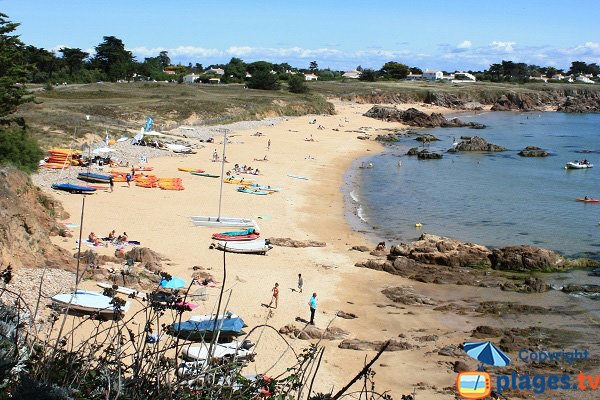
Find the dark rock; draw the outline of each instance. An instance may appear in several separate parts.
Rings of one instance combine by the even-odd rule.
[[[439,139],[433,135],[429,134],[423,134],[416,137],[415,140],[420,142],[427,143],[441,140]]]
[[[349,313],[342,311],[338,311],[336,315],[341,318],[346,319],[352,319],[359,318],[353,313]]]
[[[376,257],[386,257],[388,253],[384,250],[374,250],[369,253],[369,254]]]
[[[358,251],[363,252],[369,252],[370,248],[364,245],[358,245],[356,246],[352,246],[350,250]]]
[[[465,355],[464,351],[463,351],[456,346],[454,345],[448,345],[438,350],[438,354],[444,356],[455,357]]]
[[[457,361],[454,362],[453,367],[453,371],[457,373],[463,372],[472,371],[471,367],[468,366],[465,362],[457,360]]]
[[[475,338],[488,338],[499,337],[503,335],[503,330],[499,328],[494,328],[490,326],[483,325],[481,326],[477,326],[472,332],[471,336]]]
[[[568,293],[600,293],[600,285],[584,285],[568,284],[570,285],[565,285],[562,289],[563,292]]]
[[[370,350],[379,351],[385,343],[384,341],[371,341],[356,339],[345,339],[337,346],[342,349],[363,350]],[[390,339],[390,345],[384,350],[389,352],[396,351],[409,350],[414,348],[414,346],[406,342],[401,341],[394,339]]]
[[[393,287],[382,290],[382,293],[391,300],[395,303],[399,303],[407,305],[421,304],[422,305],[435,305],[436,303],[431,298],[415,293],[414,289],[410,287]]]
[[[152,272],[158,273],[162,271],[162,261],[166,260],[163,256],[152,250],[148,248],[144,247],[134,247],[133,249],[123,255],[125,259],[131,259],[135,262],[139,262],[141,268],[144,268]]]
[[[491,251],[483,246],[459,241],[439,236],[428,234],[422,234],[418,241],[407,244],[403,244],[392,246],[390,250],[390,258],[401,256],[412,259],[420,263],[462,267],[478,267],[491,265],[489,258]]]
[[[272,245],[284,247],[304,248],[307,247],[325,247],[327,243],[318,241],[308,240],[296,240],[289,238],[275,238],[273,237],[268,239]]]
[[[550,154],[547,151],[535,146],[528,146],[522,150],[517,154],[524,157],[546,157]]]
[[[413,156],[418,154],[419,150],[417,147],[413,147],[415,148],[410,148],[407,152],[406,154],[410,156]]]
[[[293,324],[289,324],[279,329],[280,334],[286,334],[291,337],[303,340],[317,339],[334,340],[342,339],[348,336],[349,332],[343,330],[343,329],[331,326],[324,330],[311,325],[307,325],[301,329]]]
[[[489,301],[484,301],[479,304],[475,311],[480,313],[501,316],[508,314],[548,314],[552,312],[551,310],[540,306],[535,306],[511,302]]]
[[[520,94],[512,92],[509,92],[502,95],[496,100],[491,109],[493,111],[527,111],[542,110],[544,105],[539,98],[533,98],[531,94]]]
[[[525,245],[510,246],[499,249],[494,249],[490,257],[492,268],[498,270],[507,270],[527,272],[532,271],[540,271],[544,272],[559,271],[567,268],[568,264],[566,259],[556,252],[551,250]]]
[[[442,154],[436,153],[431,153],[427,150],[423,150],[417,154],[418,159],[423,160],[440,159],[443,157]]]
[[[400,122],[412,126],[425,127],[429,128],[436,127],[464,127],[481,128],[485,127],[484,125],[472,122],[467,123],[455,118],[456,119],[447,120],[442,114],[436,113],[429,115],[414,108],[410,108],[404,111],[398,109],[394,107],[390,107],[375,105],[363,115],[365,116],[386,121]]]
[[[474,137],[465,137],[464,140],[461,136],[461,142],[447,151],[450,152],[473,151],[486,152],[501,152],[507,150],[503,146],[496,145],[489,143],[484,139],[475,135]]]
[[[568,96],[564,99],[563,103],[558,106],[557,111],[573,113],[581,113],[600,112],[600,97],[597,92],[595,93],[589,93],[592,95],[574,96]],[[586,90],[581,92],[587,92]]]
[[[416,337],[415,339],[416,341],[421,342],[427,342],[436,341],[440,338],[436,335],[424,335],[426,336]]]

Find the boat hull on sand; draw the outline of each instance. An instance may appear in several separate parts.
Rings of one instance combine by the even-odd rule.
[[[71,193],[78,194],[90,194],[96,191],[97,189],[92,187],[68,184],[53,184],[51,185],[52,189],[64,191]]]
[[[80,173],[79,173],[77,178],[84,181],[88,182],[97,183],[110,183],[111,176],[109,175],[96,174],[92,173],[82,172]]]
[[[219,340],[227,341],[233,338],[244,334],[243,329],[245,325],[244,321],[240,318],[226,318],[216,320],[216,330],[214,320],[202,321],[187,321],[179,323],[173,323],[167,327],[167,333],[173,336],[176,336],[182,339],[193,341],[208,341],[213,339],[213,332],[219,336]]]
[[[97,313],[105,318],[121,318],[128,310],[131,303],[127,302],[117,310],[112,303],[113,298],[106,296],[99,292],[79,290],[77,292],[58,294],[52,297],[52,304],[53,308],[63,310],[69,309],[69,313],[80,314],[78,313],[89,314]]]
[[[273,247],[267,239],[262,239],[260,240],[249,241],[243,242],[238,242],[218,241],[214,247],[218,249],[223,251],[236,253],[257,254],[265,255]]]
[[[208,226],[212,227],[233,228],[237,227],[244,228],[254,227],[257,223],[253,220],[241,218],[226,217],[206,216],[191,216],[192,223],[196,226]]]

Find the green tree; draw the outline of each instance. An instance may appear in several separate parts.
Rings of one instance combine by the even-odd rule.
[[[267,70],[269,71],[274,70],[273,65],[273,64],[266,61],[257,61],[246,65],[246,71],[252,74],[256,71],[259,70]]]
[[[69,70],[69,75],[73,76],[76,73],[82,68],[83,68],[85,59],[89,56],[89,53],[85,52],[78,48],[68,48],[64,47],[59,50],[63,55],[63,59]]]
[[[168,55],[168,51],[161,51],[159,54],[158,58],[161,66],[163,69],[170,65],[171,65],[171,61]]]
[[[102,43],[95,47],[96,54],[93,60],[93,64],[98,66],[106,75],[109,80],[114,81],[121,79],[128,79],[133,74],[135,62],[134,58],[131,52],[126,50],[122,41],[114,36],[105,36]]]
[[[318,65],[316,61],[311,61],[309,65],[309,70],[312,72],[314,72],[318,70]]]
[[[407,65],[396,62],[391,61],[384,64],[380,71],[381,76],[388,79],[405,79],[407,75],[408,75],[410,71]]]
[[[301,74],[294,74],[289,77],[287,82],[288,84],[288,90],[293,93],[304,93],[308,92],[309,89],[307,85],[304,76]]]
[[[32,101],[32,97],[27,96],[25,86],[16,84],[27,81],[28,70],[31,66],[26,64],[23,48],[23,44],[17,36],[11,34],[20,24],[9,21],[7,15],[0,13],[0,116],[0,123],[6,121],[6,117],[15,112],[18,106],[25,102]]]
[[[253,89],[270,90],[278,90],[280,86],[277,79],[277,75],[272,73],[269,69],[259,69],[254,71],[248,83],[248,87]]]
[[[372,69],[368,68],[367,69],[363,69],[363,70],[359,78],[359,80],[372,82],[376,81],[377,77],[377,72]]]
[[[40,148],[36,140],[32,138],[24,127],[10,127],[6,128],[0,128],[0,164],[9,163],[26,172],[33,172],[38,169],[39,162],[43,157],[43,152]]]
[[[412,67],[409,69],[411,74],[421,74],[423,73],[422,69],[421,69],[417,67]]]
[[[223,68],[224,72],[223,79],[224,83],[243,82],[246,75],[246,65],[244,61],[239,58],[233,57]]]

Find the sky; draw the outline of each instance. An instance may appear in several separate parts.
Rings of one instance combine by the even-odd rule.
[[[567,69],[573,60],[600,64],[600,0],[580,0],[573,2],[549,0],[473,1],[333,0],[253,0],[206,1],[202,0],[0,0],[0,12],[7,14],[10,20],[21,24],[17,31],[24,43],[51,50],[73,47],[92,53],[105,36],[117,36],[140,62],[146,57],[156,57],[161,50],[167,50],[173,63],[208,65],[227,62],[234,56],[249,62],[263,60],[276,63],[287,62],[297,68],[307,68],[311,61],[317,61],[319,67],[340,70],[352,70],[358,67],[379,69],[386,61],[395,61],[423,69],[456,70],[482,70],[503,60]]]

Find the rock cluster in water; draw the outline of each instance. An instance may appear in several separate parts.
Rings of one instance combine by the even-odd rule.
[[[489,143],[484,139],[475,135],[474,137],[461,137],[461,142],[447,151],[450,152],[473,151],[488,152],[501,152],[506,150],[505,147]]]
[[[441,113],[433,113],[429,115],[414,108],[410,108],[404,111],[393,107],[375,105],[363,115],[365,116],[391,122],[398,122],[412,126],[431,128],[436,127],[467,127],[477,129],[485,128],[485,125],[473,122],[464,122],[456,118],[448,120]]]
[[[535,146],[527,146],[518,153],[518,155],[525,157],[546,157],[550,154],[545,150]]]

